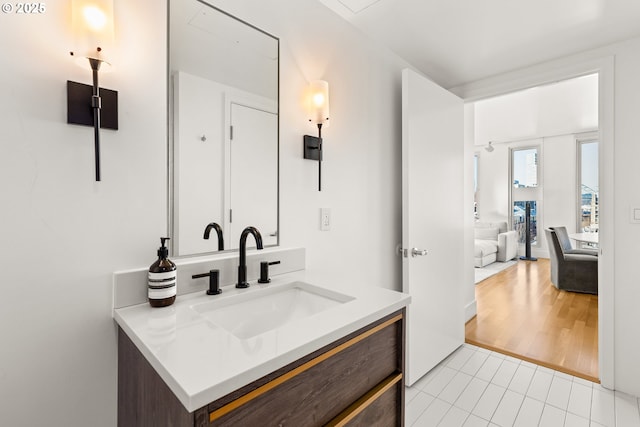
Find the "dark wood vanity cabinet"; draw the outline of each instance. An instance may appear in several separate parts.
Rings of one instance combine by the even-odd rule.
[[[324,426],[404,426],[404,357],[405,309],[385,317],[195,411],[189,414],[123,331],[119,330],[118,426],[235,426],[275,426],[279,427]]]

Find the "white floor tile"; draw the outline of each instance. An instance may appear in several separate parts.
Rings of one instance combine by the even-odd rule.
[[[430,427],[437,426],[442,419],[452,406],[446,402],[439,399],[435,399],[427,408],[418,418],[412,426],[419,427]]]
[[[475,375],[485,362],[490,354],[486,353],[477,352],[473,354],[461,368],[460,371],[470,375]]]
[[[519,364],[513,362],[505,359],[500,366],[498,370],[492,379],[491,382],[501,387],[507,388],[511,380],[517,369]]]
[[[638,402],[636,398],[620,392],[615,392],[615,410],[616,426],[640,426],[640,415],[638,411]]]
[[[536,369],[531,368],[531,367],[520,364],[517,369],[508,387],[508,389],[520,394],[526,394]]]
[[[435,397],[439,395],[442,391],[456,375],[458,372],[455,370],[448,367],[443,367],[430,382],[427,383],[422,390],[427,393]]]
[[[458,372],[442,391],[437,397],[442,400],[446,401],[448,403],[453,404],[459,397],[470,382],[473,377],[469,375],[461,372]]]
[[[468,412],[471,412],[478,402],[489,383],[476,377],[474,377],[470,382],[454,404],[455,406],[460,408]]]
[[[592,395],[591,420],[607,426],[613,427],[615,422],[614,396],[613,392],[606,390],[603,387],[599,386],[593,388]]]
[[[507,389],[493,416],[491,422],[504,427],[511,427],[515,420],[522,404],[524,397],[522,394],[516,393]]]
[[[575,377],[571,375],[559,371],[555,371],[554,374],[555,375],[570,381],[573,381]]]
[[[531,397],[545,403],[553,378],[553,375],[545,371],[538,369],[535,372],[529,387],[527,391],[527,396]]]
[[[573,382],[558,376],[554,376],[549,391],[547,398],[546,403],[556,407],[566,412],[568,404],[571,390],[572,383]]]
[[[542,427],[563,427],[565,419],[566,412],[555,407],[550,405],[545,405],[539,425]]]
[[[420,416],[434,400],[435,398],[423,392],[419,392],[419,394],[415,397],[406,405],[405,412],[405,424],[410,427]]]
[[[577,382],[573,382],[571,389],[567,410],[571,413],[587,419],[590,419],[592,391],[592,388]]]
[[[426,385],[427,384],[443,369],[443,365],[439,364],[428,372],[411,386],[420,390],[423,390]]]
[[[556,372],[552,369],[548,368],[544,366],[539,365],[537,368],[537,370],[538,370],[549,373],[553,375]]]
[[[473,410],[472,413],[486,420],[491,420],[491,419],[503,396],[506,390],[506,389],[493,384],[489,384]]]
[[[487,427],[489,423],[488,421],[481,418],[471,413],[463,425],[463,427]]]
[[[573,377],[575,378],[573,380],[575,384],[576,382],[586,386],[590,388],[592,388],[594,384],[593,382],[588,380],[577,377]]]
[[[505,360],[509,360],[511,362],[519,365],[521,363],[521,359],[516,358],[508,355],[505,355]]]
[[[486,359],[486,360],[476,374],[476,378],[477,377],[485,381],[490,382],[502,363],[503,359],[499,358],[492,354]]]
[[[446,364],[447,367],[457,370],[460,370],[462,367],[475,352],[475,351],[465,347],[461,347],[455,352],[453,357]]]
[[[453,405],[445,415],[438,425],[442,427],[462,427],[469,415],[469,413],[462,410],[454,406]]]
[[[567,413],[566,416],[564,427],[590,427],[590,423],[589,419],[581,417],[577,415],[571,413]]]
[[[412,386],[405,389],[405,426],[410,427],[555,427],[640,427],[640,399],[604,388],[599,384],[473,346],[466,343]]]
[[[420,393],[419,389],[415,387],[406,387],[405,390],[405,403],[407,404]]]
[[[492,353],[492,351],[478,346],[476,351],[480,353],[484,353],[488,355]]]
[[[523,427],[537,427],[539,423],[544,407],[544,403],[540,401],[533,399],[529,397],[525,397],[523,402],[518,413],[514,426]]]
[[[531,362],[523,360],[521,360],[520,364],[526,366],[527,366],[535,370],[535,369],[539,366]]]

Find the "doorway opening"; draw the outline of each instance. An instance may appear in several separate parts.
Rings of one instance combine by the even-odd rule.
[[[476,284],[477,315],[467,323],[467,341],[595,381],[599,379],[599,309],[597,296],[558,291],[550,280],[549,252],[544,232],[545,228],[563,226],[570,233],[599,232],[600,196],[599,192],[598,163],[600,124],[600,75],[596,72],[477,101],[467,108],[467,119],[472,121],[474,145],[474,219],[479,224],[507,222],[508,229],[516,231],[518,236],[518,255],[524,255],[525,227],[525,205],[531,206],[529,234],[533,255],[541,261],[523,261]],[[556,327],[563,331],[561,335],[554,333]],[[585,244],[573,241],[574,248]]]

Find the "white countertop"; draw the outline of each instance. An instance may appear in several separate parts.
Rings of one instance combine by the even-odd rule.
[[[146,303],[114,310],[115,320],[167,384],[188,411],[192,412],[217,399],[332,342],[406,306],[410,300],[409,295],[381,288],[362,286],[355,290],[344,291],[337,280],[329,284],[312,277],[304,271],[272,276],[272,283],[265,285],[253,284],[247,289],[237,289],[232,286],[224,287],[222,294],[214,296],[199,292],[179,296],[173,305],[165,308],[152,308]],[[247,339],[241,339],[217,325],[207,320],[191,308],[194,304],[233,297],[239,294],[259,291],[264,288],[284,285],[295,281],[299,281],[328,288],[355,298],[354,299],[298,321]]]

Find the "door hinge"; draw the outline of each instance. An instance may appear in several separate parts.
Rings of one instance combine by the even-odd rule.
[[[233,221],[233,216],[232,209],[229,209],[229,222],[232,223]]]
[[[234,126],[230,125],[230,140],[233,140],[233,127]]]

